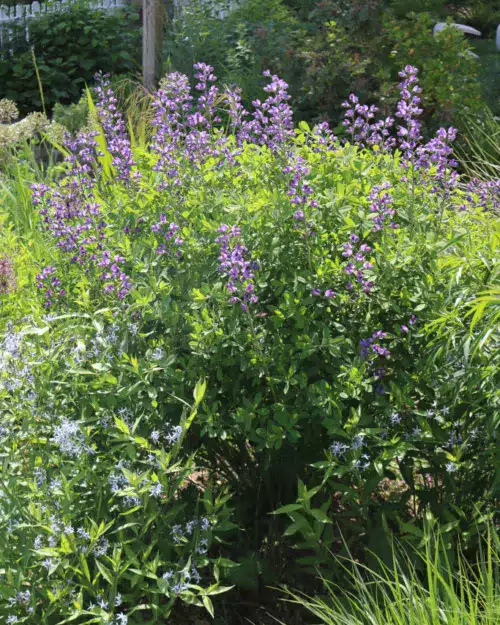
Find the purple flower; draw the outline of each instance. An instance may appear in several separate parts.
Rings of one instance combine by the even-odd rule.
[[[122,115],[116,106],[117,102],[116,96],[110,87],[109,79],[109,74],[98,73],[94,76],[97,83],[95,90],[97,97],[96,107],[99,119],[102,126],[108,149],[112,157],[112,164],[116,169],[118,179],[128,183],[140,175],[137,171],[132,178],[132,169],[135,165],[132,155],[131,145],[130,140],[127,134],[124,120]]]
[[[369,355],[369,349],[371,345],[373,339],[369,338],[367,339],[360,339],[361,355],[364,359],[365,358]]]
[[[396,224],[392,221],[395,214],[395,210],[393,207],[393,197],[386,191],[393,186],[387,182],[380,185],[374,186],[370,193],[369,198],[371,202],[370,210],[374,225],[373,230],[378,231],[384,228],[386,220],[391,220],[390,226],[394,228]]]
[[[374,352],[379,355],[384,357],[388,357],[390,356],[390,352],[388,349],[381,346],[377,344],[373,344],[372,347],[373,352]]]
[[[105,293],[115,293],[121,300],[128,292],[131,286],[129,277],[117,267],[124,260],[109,251],[114,246],[107,234],[108,226],[103,218],[99,204],[94,200],[93,191],[96,182],[99,178],[101,170],[96,158],[98,153],[96,149],[95,133],[82,131],[74,138],[67,136],[65,142],[69,154],[65,160],[69,167],[65,176],[60,179],[58,185],[51,188],[44,185],[33,185],[33,202],[38,207],[44,230],[54,237],[57,247],[68,256],[69,261],[84,267],[87,271],[96,266],[107,268],[101,278],[105,283],[103,289]],[[46,297],[45,306],[51,307],[54,296],[65,296],[65,290],[59,288],[61,282],[57,276],[50,277],[50,284],[46,270],[38,278],[38,288],[43,289]],[[115,263],[110,262],[115,255]]]
[[[330,128],[327,122],[322,122],[315,125],[313,129],[313,136],[316,141],[317,145],[326,147],[328,149],[334,149],[334,145],[337,140]],[[315,151],[319,151],[317,148]]]
[[[238,135],[238,140],[240,144],[244,141],[251,141],[261,145],[265,145],[274,152],[281,152],[285,145],[293,136],[293,111],[287,102],[291,97],[288,93],[288,84],[276,75],[272,75],[267,69],[262,75],[270,79],[270,83],[264,87],[264,91],[269,94],[264,102],[257,100],[253,101],[254,111],[251,120],[242,123],[242,127]]]
[[[391,355],[390,351],[386,348],[375,342],[387,338],[387,333],[381,330],[379,330],[374,332],[370,338],[362,339],[360,341],[360,353],[363,358],[367,358],[370,353],[371,352],[376,355],[387,358]]]
[[[345,444],[337,441],[330,446],[330,450],[331,450],[333,455],[338,457],[343,455],[348,448],[349,447]]]
[[[443,189],[445,197],[449,197],[451,191],[458,183],[458,174],[451,169],[457,166],[457,161],[452,158],[453,150],[450,145],[456,137],[457,131],[451,127],[448,130],[441,128],[437,131],[436,136],[427,143],[421,146],[417,150],[417,154],[418,158],[416,164],[419,169],[428,172],[434,185],[432,191]]]
[[[418,144],[422,137],[421,132],[421,125],[418,119],[423,110],[419,106],[421,99],[418,95],[422,92],[418,84],[418,68],[408,65],[398,75],[403,79],[399,86],[401,94],[401,99],[398,103],[397,107],[396,116],[402,120],[406,124],[398,126],[397,132],[400,146],[403,151],[406,160],[413,161],[413,156]]]
[[[230,230],[228,224],[222,224],[218,229],[219,235],[216,239],[216,243],[220,244],[219,266],[218,271],[229,278],[225,288],[232,294],[229,300],[230,304],[239,303],[244,311],[248,311],[248,305],[253,304],[258,302],[258,298],[255,293],[254,276],[253,270],[256,264],[246,258],[248,252],[244,245],[237,240],[241,235],[241,228],[233,226]]]
[[[186,128],[185,118],[191,107],[190,85],[187,76],[176,72],[168,75],[164,80],[161,89],[156,93],[152,106],[156,113],[152,124],[156,129],[151,148],[158,157],[157,163],[153,166],[153,170],[164,174],[163,188],[169,187],[173,190],[181,185],[180,172],[180,160]]]
[[[468,184],[467,189],[468,193],[467,198],[468,203],[473,206],[477,206],[485,211],[488,210],[494,213],[496,212],[500,212],[500,179],[485,181],[479,181],[476,177]]]
[[[373,287],[373,282],[368,279],[365,272],[369,270],[373,269],[373,264],[365,260],[365,254],[371,251],[370,247],[364,243],[359,245],[356,250],[356,246],[359,242],[359,237],[354,233],[349,236],[349,241],[343,244],[344,251],[342,253],[343,256],[351,259],[345,266],[343,270],[347,275],[355,277],[357,286],[358,284],[362,291],[369,294]],[[349,280],[346,285],[347,290],[354,289],[353,281]]]
[[[231,119],[231,125],[233,134],[242,127],[244,120],[249,114],[242,104],[241,101],[241,88],[236,86],[232,88],[227,88],[224,92],[225,99],[228,104],[228,112]]]
[[[38,289],[42,292],[45,298],[44,307],[49,308],[53,305],[55,299],[66,295],[66,291],[60,288],[61,282],[57,276],[55,267],[49,266],[43,269],[36,277],[37,282],[36,285]]]
[[[311,198],[313,190],[306,178],[309,174],[310,170],[301,156],[294,156],[286,167],[283,168],[283,173],[290,176],[289,187],[287,193],[290,199],[291,206],[308,206],[312,208],[317,207],[318,203]],[[292,217],[296,222],[305,222],[305,214],[303,209],[299,208],[293,213]],[[307,236],[311,236],[314,231],[314,223],[311,221],[306,221],[306,230],[301,232]],[[294,226],[298,229],[298,223]]]
[[[376,145],[384,149],[388,149],[394,146],[394,139],[389,136],[392,127],[394,123],[394,119],[390,117],[377,121],[373,121],[378,110],[374,105],[369,106],[359,104],[358,98],[352,93],[347,101],[341,105],[346,109],[344,116],[344,120],[342,124],[346,130],[351,136],[351,143],[363,147]]]

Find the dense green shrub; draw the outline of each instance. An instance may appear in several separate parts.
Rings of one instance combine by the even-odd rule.
[[[481,96],[481,87],[477,77],[479,66],[477,61],[472,54],[467,41],[458,29],[448,28],[433,36],[429,36],[435,21],[427,14],[410,13],[404,20],[385,19],[383,23],[383,39],[386,43],[388,66],[392,66],[390,78],[401,64],[415,63],[421,71],[421,82],[423,90],[423,105],[429,129],[434,129],[439,124],[447,124],[480,114],[485,106]],[[381,88],[385,96],[394,101],[395,97],[394,83],[390,82]]]
[[[67,104],[78,100],[86,83],[90,82],[97,70],[111,71],[115,74],[132,71],[138,67],[140,48],[140,33],[136,14],[130,9],[112,11],[92,10],[83,2],[69,5],[65,10],[47,13],[28,21],[29,43],[25,39],[25,23],[21,21],[12,28],[12,42],[0,49],[0,98],[5,97],[16,102],[22,113],[45,109],[49,113],[56,102]],[[44,104],[41,98],[39,81],[43,89]]]
[[[480,57],[478,64],[478,73],[480,80],[483,97],[494,115],[500,116],[500,81],[498,78],[500,75],[500,55],[496,47],[495,40],[480,40],[473,42],[472,50]],[[500,25],[500,16],[498,22]]]
[[[450,544],[460,535],[473,546],[476,529],[494,510],[499,484],[497,432],[499,427],[498,272],[498,220],[491,210],[498,202],[497,185],[459,187],[449,146],[455,133],[443,131],[427,144],[419,138],[418,95],[414,68],[405,68],[397,129],[351,98],[346,131],[355,141],[340,144],[326,126],[293,128],[286,86],[277,76],[267,76],[266,99],[245,115],[237,91],[218,91],[211,67],[196,66],[198,99],[191,94],[186,76],[167,75],[155,100],[151,143],[129,137],[105,79],[96,91],[100,130],[81,133],[67,144],[68,158],[56,181],[33,186],[33,227],[17,228],[17,244],[30,259],[18,268],[20,288],[6,295],[1,401],[3,448],[0,567],[13,572],[2,580],[3,613],[46,625],[74,616],[76,622],[114,622],[118,609],[134,625],[144,610],[151,620],[167,614],[176,598],[212,609],[205,597],[220,590],[212,581],[249,587],[292,575],[296,567],[321,568],[331,577],[329,550],[341,550],[342,538],[356,556],[372,545],[382,557],[391,531],[421,538],[423,518],[442,520]],[[13,204],[6,225],[17,223],[18,212]],[[29,616],[23,597],[27,589],[34,613]],[[124,605],[114,606],[119,592]]]
[[[466,114],[478,114],[483,106],[478,75],[479,64],[470,54],[468,42],[460,31],[447,30],[436,37],[432,36],[432,25],[450,15],[451,8],[444,7],[441,0],[425,0],[417,6],[407,2],[383,2],[357,3],[329,0],[320,3],[277,0],[249,0],[234,11],[218,13],[218,8],[227,8],[225,2],[215,3],[215,10],[205,3],[194,1],[173,24],[166,41],[166,54],[172,67],[191,76],[191,64],[202,58],[222,69],[221,82],[238,84],[243,87],[247,104],[262,96],[262,69],[270,68],[286,80],[296,103],[295,110],[298,118],[309,122],[326,119],[337,124],[342,103],[352,91],[367,101],[391,110],[394,104],[394,88],[399,67],[409,62],[419,68],[425,92],[425,132],[430,136],[440,123],[453,123],[458,127]]]
[[[88,100],[85,93],[78,102],[70,104],[64,105],[58,102],[54,105],[53,114],[53,120],[57,123],[65,127],[70,133],[76,133],[86,125],[89,113]]]
[[[282,0],[251,0],[230,11],[230,2],[218,1],[212,5],[201,0],[189,3],[172,23],[165,39],[165,56],[170,67],[193,77],[193,64],[201,59],[220,68],[220,79],[223,84],[236,84],[242,89],[246,106],[250,106],[253,99],[261,97],[263,85],[262,72],[269,67],[284,76],[292,86],[293,95],[298,95],[297,87],[301,80],[302,70],[296,59],[296,43],[300,36],[300,23],[292,11],[283,5]]]

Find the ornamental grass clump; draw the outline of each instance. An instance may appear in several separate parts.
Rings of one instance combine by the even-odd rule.
[[[260,573],[268,583],[319,568],[330,578],[342,573],[331,565],[331,553],[348,547],[356,557],[364,557],[370,546],[382,557],[392,532],[419,539],[424,517],[442,521],[451,544],[459,534],[474,549],[478,528],[493,513],[498,495],[499,335],[495,317],[498,283],[498,220],[491,209],[496,200],[493,186],[465,190],[456,173],[451,147],[454,131],[447,128],[427,143],[419,136],[418,71],[411,66],[402,70],[401,101],[395,121],[378,122],[363,108],[362,144],[338,141],[326,124],[294,126],[287,83],[266,71],[262,98],[245,111],[237,87],[218,88],[213,67],[198,62],[194,89],[179,72],[165,76],[154,98],[151,129],[130,135],[105,76],[99,76],[95,103],[88,101],[95,128],[65,139],[65,163],[31,185],[31,219],[18,220],[14,201],[5,218],[23,255],[22,286],[4,324],[0,396],[3,460],[0,507],[1,539],[1,618],[46,625],[63,620],[136,625],[175,617],[174,607],[182,602],[213,611],[212,597],[234,586],[257,588]]]
[[[500,582],[498,577],[500,561],[500,548],[495,530],[491,531],[481,538],[481,549],[476,559],[472,563],[458,547],[453,554],[453,559],[449,557],[443,540],[436,531],[426,531],[425,540],[418,552],[405,552],[401,544],[394,545],[391,563],[380,563],[377,570],[362,565],[349,559],[339,559],[337,563],[347,574],[347,583],[342,587],[324,582],[326,596],[309,597],[304,594],[284,589],[285,601],[304,608],[304,614],[308,613],[326,625],[364,625],[368,623],[375,625],[441,625],[445,623],[452,625],[494,625],[500,619]]]

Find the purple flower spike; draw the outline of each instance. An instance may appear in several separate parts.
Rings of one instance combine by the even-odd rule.
[[[450,191],[456,187],[458,183],[458,173],[452,169],[458,165],[457,161],[453,158],[453,149],[450,145],[456,138],[457,131],[452,126],[448,130],[441,128],[437,131],[436,136],[427,143],[419,147],[417,151],[417,167],[422,170],[427,171],[433,168],[432,178],[434,182],[433,192],[441,189],[444,191],[445,197],[449,197]]]
[[[378,231],[383,229],[386,222],[392,220],[395,214],[395,210],[393,207],[393,197],[386,191],[392,187],[392,184],[386,182],[381,185],[374,186],[370,193],[369,199],[371,200],[370,210],[374,225],[373,230]],[[391,221],[391,228],[395,224]]]
[[[397,133],[399,138],[399,144],[405,156],[405,160],[413,160],[413,156],[418,144],[422,137],[421,132],[421,125],[418,119],[423,110],[419,106],[421,99],[418,95],[422,92],[418,84],[418,68],[408,65],[398,75],[403,79],[399,86],[401,94],[401,100],[398,102],[396,116],[406,123],[398,127]]]
[[[360,286],[363,292],[369,294],[373,286],[373,282],[368,279],[365,272],[373,269],[373,264],[366,260],[365,254],[371,251],[370,247],[364,243],[359,245],[359,237],[353,232],[349,237],[349,241],[343,244],[344,251],[342,255],[350,260],[346,265],[343,270],[345,274],[355,277],[356,284]],[[354,285],[351,279],[346,283],[346,289],[353,290]]]
[[[232,294],[229,299],[229,303],[240,303],[242,309],[247,313],[249,304],[256,304],[258,301],[258,297],[255,293],[254,275],[253,270],[255,266],[255,262],[246,259],[248,251],[237,239],[241,236],[241,228],[234,226],[230,229],[227,224],[222,224],[218,229],[219,235],[216,239],[216,243],[220,244],[219,266],[218,271],[229,278],[225,288]]]
[[[394,144],[394,139],[390,137],[390,130],[394,123],[394,119],[390,117],[377,121],[373,121],[378,110],[375,106],[360,105],[357,96],[351,94],[348,100],[341,105],[346,109],[344,116],[344,120],[342,124],[346,130],[351,136],[351,143],[361,147],[374,146],[376,145],[383,149],[390,149]]]
[[[264,102],[257,100],[253,102],[254,110],[252,119],[242,123],[242,127],[238,135],[238,140],[240,144],[244,141],[251,141],[260,145],[265,145],[274,152],[280,152],[288,141],[293,137],[293,112],[288,102],[291,97],[288,93],[288,84],[276,75],[272,75],[268,69],[262,74],[270,79],[270,83],[263,90],[269,94]]]
[[[52,266],[46,266],[36,277],[37,282],[36,284],[37,288],[42,292],[45,298],[44,305],[45,308],[50,308],[54,302],[54,298],[63,297],[66,293],[65,289],[60,289],[61,281],[56,275],[56,269]]]
[[[96,107],[99,119],[102,126],[108,149],[113,158],[112,164],[116,169],[118,179],[128,183],[137,179],[140,175],[138,171],[132,176],[132,169],[135,165],[132,155],[131,144],[126,131],[126,126],[122,116],[116,105],[117,101],[116,97],[109,85],[109,74],[98,73],[94,76],[97,83],[95,90],[97,97]]]

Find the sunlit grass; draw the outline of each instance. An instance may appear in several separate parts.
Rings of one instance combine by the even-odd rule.
[[[496,532],[491,530],[483,541],[476,561],[472,564],[459,549],[453,561],[445,550],[443,540],[436,534],[428,535],[423,546],[415,553],[416,561],[405,554],[401,548],[395,549],[392,564],[388,566],[379,561],[377,572],[358,563],[338,559],[338,566],[343,568],[347,574],[349,586],[337,586],[324,580],[326,596],[311,597],[285,588],[286,601],[302,607],[313,619],[307,622],[322,623],[329,625],[497,625],[500,621],[500,582],[499,578],[500,546]],[[424,570],[423,574],[418,573],[419,568]]]

